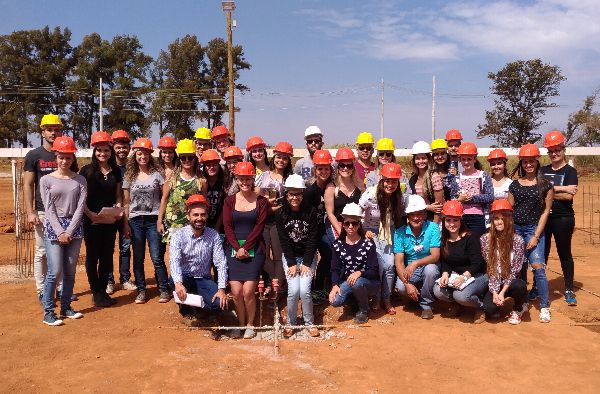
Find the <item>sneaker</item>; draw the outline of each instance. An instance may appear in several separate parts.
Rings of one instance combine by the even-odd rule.
[[[117,304],[117,300],[115,298],[111,298],[107,293],[103,293],[102,295],[104,299],[108,301],[110,305],[114,305]]]
[[[137,290],[137,286],[134,284],[128,281],[123,283],[122,284],[123,291],[124,290],[132,291]]]
[[[138,304],[143,304],[147,302],[145,290],[140,290],[138,293],[137,297],[135,299],[135,303]]]
[[[63,321],[58,318],[54,312],[48,312],[44,314],[43,323],[50,326],[57,326],[62,325],[65,323]]]
[[[171,295],[166,291],[162,291],[161,290],[160,295],[158,302],[161,303],[166,303],[170,301],[171,299]]]
[[[255,337],[256,335],[256,334],[255,330],[251,328],[246,328],[243,337],[245,339],[251,339]]]
[[[566,303],[570,306],[577,306],[577,300],[574,293],[570,290],[567,290],[565,293],[565,299]]]
[[[369,319],[368,314],[367,312],[361,312],[359,311],[355,316],[353,320],[356,324],[363,324],[367,323]]]
[[[538,291],[536,287],[533,287],[530,291],[528,295],[529,302],[530,301],[532,301],[539,297],[539,295]]]
[[[551,315],[550,308],[541,308],[539,318],[539,322],[544,323],[549,323],[551,320]]]
[[[99,307],[103,308],[112,306],[111,305],[111,304],[101,293],[97,293],[93,295],[93,303],[95,307]]]
[[[62,317],[66,317],[72,319],[79,319],[83,317],[83,314],[74,310],[71,308],[68,309],[63,311],[61,311],[60,316]]]
[[[240,339],[242,336],[241,330],[239,329],[234,329],[230,331],[230,338],[235,339]]]
[[[423,309],[421,313],[421,317],[422,319],[426,319],[428,320],[433,318],[433,313],[431,309]]]
[[[115,288],[113,283],[108,283],[106,289],[106,293],[109,295],[113,294],[115,292]]]
[[[522,319],[523,311],[519,312],[514,310],[510,312],[508,320],[508,323],[513,325],[517,325],[521,323]]]
[[[484,322],[485,320],[485,312],[481,309],[477,309],[475,312],[473,320],[474,325],[475,324],[480,324]]]

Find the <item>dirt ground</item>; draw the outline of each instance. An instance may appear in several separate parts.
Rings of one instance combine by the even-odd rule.
[[[385,392],[498,391],[597,392],[600,381],[600,329],[592,324],[600,324],[600,253],[597,246],[590,244],[587,233],[577,231],[573,241],[576,263],[576,284],[586,290],[576,290],[579,306],[567,307],[562,298],[563,281],[557,257],[554,249],[548,264],[553,316],[550,324],[537,323],[539,305],[535,304],[520,326],[512,326],[502,320],[475,325],[470,323],[471,315],[465,314],[459,319],[444,318],[437,309],[433,320],[426,322],[396,299],[398,315],[373,317],[365,327],[353,326],[350,316],[330,307],[316,311],[320,321],[335,325],[324,340],[282,340],[278,357],[274,355],[273,342],[254,340],[214,340],[207,331],[184,329],[174,303],[158,304],[157,292],[151,279],[150,301],[144,305],[133,304],[134,293],[122,291],[115,293],[118,303],[114,308],[98,309],[93,307],[85,272],[79,269],[75,287],[79,299],[73,306],[86,315],[79,321],[67,321],[64,327],[50,328],[41,323],[42,313],[35,296],[35,286],[32,280],[15,280],[13,263],[15,242],[13,233],[0,234],[1,311],[0,316],[0,370],[1,392],[132,392],[172,392],[181,390],[202,392],[249,391],[280,392]],[[9,225],[14,217],[9,181],[0,180],[0,227]],[[581,212],[581,201],[576,200],[576,211]],[[147,277],[152,277],[151,269],[147,266]]]

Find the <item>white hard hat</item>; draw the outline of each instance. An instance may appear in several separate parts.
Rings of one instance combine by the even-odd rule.
[[[291,188],[298,189],[302,189],[306,188],[305,182],[301,175],[294,174],[290,175],[289,175],[284,184],[285,188],[289,189]]]
[[[322,136],[323,134],[319,127],[317,126],[309,126],[305,131],[305,138],[312,135],[320,135]]]
[[[412,149],[412,153],[413,155],[420,154],[427,154],[431,153],[431,149],[430,144],[425,141],[418,141],[413,145]]]
[[[425,210],[426,209],[426,205],[425,201],[422,196],[412,194],[408,195],[406,208],[405,209],[405,213],[411,213]]]
[[[346,204],[342,211],[341,216],[346,217],[346,216],[357,217],[363,217],[363,210],[358,204],[354,203],[348,203],[350,204]]]

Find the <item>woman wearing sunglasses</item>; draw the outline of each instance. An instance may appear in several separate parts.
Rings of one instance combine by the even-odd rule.
[[[362,209],[358,204],[350,203],[345,206],[341,214],[342,220],[342,228],[339,239],[333,244],[332,253],[332,266],[331,270],[332,282],[332,288],[328,298],[332,306],[341,307],[352,293],[358,305],[358,310],[353,320],[358,324],[365,324],[369,319],[368,315],[369,307],[369,298],[378,298],[381,286],[375,241],[365,238],[365,233],[361,222],[363,214]]]
[[[417,141],[412,148],[412,154],[413,174],[409,180],[409,183],[412,194],[420,195],[426,202],[428,219],[433,221],[439,224],[439,217],[444,201],[444,191],[442,179],[433,169],[433,162],[430,145],[424,141]]]
[[[376,147],[377,151],[377,169],[368,173],[364,182],[367,188],[377,186],[380,176],[380,170],[385,164],[392,163],[396,161],[394,154],[395,147],[392,139],[388,138],[381,138],[377,143]]]
[[[254,136],[249,138],[246,145],[246,150],[247,154],[246,161],[252,163],[256,170],[257,177],[264,171],[269,171],[269,163],[267,157],[266,144],[262,137]]]

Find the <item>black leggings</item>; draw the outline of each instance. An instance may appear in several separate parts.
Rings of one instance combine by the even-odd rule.
[[[513,311],[517,311],[521,312],[523,303],[526,301],[527,293],[527,287],[526,283],[522,280],[517,278],[511,282],[504,297],[512,297],[514,301]],[[483,301],[483,306],[484,310],[487,315],[493,315],[499,311],[500,307],[496,305],[493,301],[493,295],[491,291],[488,291],[485,295]]]
[[[86,259],[85,264],[88,281],[93,294],[105,293],[107,285],[109,273],[113,271],[113,257],[116,234],[116,225],[112,224],[100,224],[92,225],[86,220],[84,227],[84,239],[86,247]]]
[[[549,217],[545,229],[545,260],[547,264],[550,251],[552,235],[554,237],[557,251],[561,264],[565,286],[565,290],[572,290],[574,277],[574,262],[571,249],[571,243],[575,225],[575,220],[574,216],[567,216],[563,217]]]

